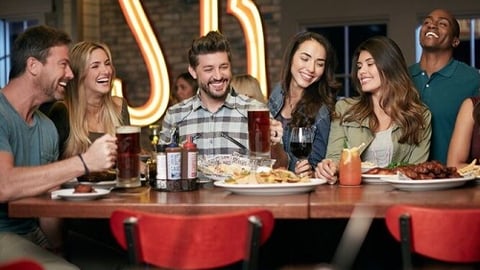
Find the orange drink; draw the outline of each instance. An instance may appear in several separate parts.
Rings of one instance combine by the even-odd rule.
[[[350,149],[343,149],[340,160],[339,165],[339,184],[347,186],[355,186],[361,184],[361,160],[359,154],[358,147],[354,147]]]

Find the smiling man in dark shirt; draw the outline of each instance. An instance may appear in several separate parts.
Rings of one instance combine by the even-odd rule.
[[[462,62],[458,61],[453,58],[453,50],[459,45],[460,41],[459,37],[460,29],[458,22],[450,12],[440,9],[435,9],[424,20],[420,32],[420,43],[423,49],[420,62],[413,65],[409,69],[410,73],[423,102],[428,106],[432,114],[432,138],[430,152],[430,160],[437,160],[445,164],[450,140],[454,127],[458,110],[463,101],[469,97],[478,95],[480,86],[480,74],[478,70]]]

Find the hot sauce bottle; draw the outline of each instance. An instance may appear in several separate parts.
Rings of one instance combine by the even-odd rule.
[[[182,152],[182,179],[196,179],[197,177],[197,162],[198,150],[195,143],[194,144],[192,138],[189,134],[186,141],[183,145]]]

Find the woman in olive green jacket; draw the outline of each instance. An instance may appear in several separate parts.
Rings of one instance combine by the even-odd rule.
[[[384,36],[369,38],[361,44],[354,53],[352,64],[352,81],[359,94],[358,97],[344,99],[337,102],[335,112],[335,117],[331,124],[326,158],[317,164],[316,171],[316,177],[333,179],[337,173],[338,163],[343,148],[364,145],[360,150],[361,160],[373,163],[377,166],[384,167],[391,163],[405,163],[414,164],[423,162],[428,159],[431,134],[431,113],[421,101],[408,74],[406,62],[401,51],[394,41]]]

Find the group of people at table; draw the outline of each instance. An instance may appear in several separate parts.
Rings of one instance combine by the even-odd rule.
[[[336,59],[334,48],[326,38],[317,33],[301,32],[294,35],[285,50],[280,82],[271,92],[268,102],[262,102],[262,96],[246,95],[242,86],[232,87],[231,51],[228,40],[219,32],[213,31],[193,41],[188,52],[188,73],[177,79],[175,91],[177,102],[168,109],[163,119],[160,140],[169,142],[172,129],[178,130],[180,142],[194,136],[200,155],[230,154],[238,150],[238,146],[218,135],[223,131],[244,145],[248,145],[247,110],[251,108],[269,108],[272,118],[270,122],[271,158],[276,159],[275,167],[286,167],[295,173],[329,179],[335,177],[342,148],[345,144],[356,146],[365,143],[361,151],[362,160],[385,166],[392,162],[417,164],[428,160],[437,160],[450,166],[461,166],[480,156],[479,134],[480,112],[479,97],[480,75],[478,70],[454,59],[452,50],[459,45],[460,26],[453,15],[446,10],[436,9],[425,18],[420,31],[420,43],[423,49],[420,62],[408,67],[399,46],[390,38],[383,36],[369,38],[359,45],[353,53],[351,77],[358,96],[342,99],[336,97],[341,86],[335,78]],[[0,92],[0,217],[0,262],[27,255],[36,259],[48,269],[78,269],[55,253],[56,221],[47,218],[29,219],[8,218],[7,201],[41,194],[57,187],[75,177],[112,168],[115,164],[117,148],[114,130],[116,126],[130,124],[126,100],[111,95],[112,81],[116,76],[110,49],[100,42],[82,41],[70,48],[71,39],[65,32],[45,26],[29,28],[18,37],[12,48],[9,82]],[[290,152],[289,139],[292,127],[316,126],[312,150],[307,160],[299,160]],[[182,97],[181,78],[195,90],[192,97]],[[38,110],[41,104],[57,101],[43,113]]]

